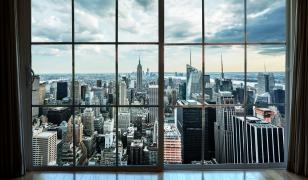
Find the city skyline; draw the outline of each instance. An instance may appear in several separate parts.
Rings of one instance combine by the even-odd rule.
[[[115,67],[114,46],[91,46],[78,45],[75,55],[75,73],[115,73]],[[67,45],[65,50],[52,46],[49,47],[43,46],[45,48],[33,46],[32,65],[35,72],[39,74],[43,71],[43,74],[50,73],[71,73],[71,50]],[[273,46],[265,45],[260,45],[258,50],[254,48],[256,46],[248,46],[247,51],[247,72],[264,72],[264,66],[266,66],[266,71],[273,72],[285,71],[285,56],[284,52],[280,52],[280,49],[284,49],[284,46],[277,45]],[[230,47],[226,46],[215,47],[211,48],[206,46],[205,51],[207,52],[205,55],[205,72],[220,72],[220,59],[222,54],[224,62],[225,72],[244,72],[244,50],[242,46],[236,46]],[[132,47],[128,46],[120,47],[119,48],[119,73],[129,73],[134,72],[135,67],[138,63],[140,56],[141,62],[146,71],[148,67],[151,72],[158,72],[158,54],[156,46],[143,47],[137,46]],[[202,65],[201,54],[201,48],[176,46],[176,47],[167,46],[165,52],[165,72],[185,72],[186,64],[189,64],[191,52],[192,65],[201,70]],[[45,49],[49,49],[49,53],[44,53]],[[173,66],[175,61],[178,66]],[[273,53],[269,51],[273,49]]]

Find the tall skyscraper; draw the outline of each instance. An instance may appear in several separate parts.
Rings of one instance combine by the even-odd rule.
[[[119,84],[119,104],[122,105],[127,105],[128,100],[127,97],[127,87],[125,81],[121,81]]]
[[[262,94],[267,92],[269,93],[274,89],[275,85],[275,81],[274,74],[272,73],[258,73],[258,78],[257,76],[258,81],[257,88],[257,94]]]
[[[149,100],[149,104],[152,105],[158,105],[158,85],[149,85],[148,92]],[[154,107],[149,107],[149,121],[152,122],[156,122],[154,121],[158,120],[158,108]]]
[[[32,152],[33,154],[33,165],[35,166],[39,166],[56,165],[57,157],[57,132],[53,131],[46,131],[44,132],[38,132],[37,134],[33,134],[32,146],[33,150]]]
[[[74,102],[76,105],[80,104],[81,98],[81,86],[79,82],[80,81],[75,81],[74,84],[74,94],[75,92],[74,98]],[[71,88],[71,97],[73,97],[72,95],[73,91]]]
[[[130,125],[130,113],[128,112],[119,112],[118,117],[118,127],[121,131],[122,132],[128,131],[127,130]]]
[[[57,100],[61,100],[66,97],[68,96],[68,83],[64,81],[58,81],[57,84]]]
[[[215,138],[215,156],[218,163],[233,163],[234,161],[233,157],[233,153],[232,124],[232,117],[235,113],[235,111],[234,107],[229,107],[219,106],[221,107],[216,107],[216,115],[215,130],[214,134]],[[216,104],[226,105],[229,104],[233,104],[234,102],[233,96],[231,92],[227,91],[222,91],[218,93],[216,93],[217,97],[216,98]]]
[[[187,164],[193,161],[201,161],[202,159],[201,154],[202,156],[201,148],[202,150],[202,110],[201,106],[199,107],[189,107],[189,105],[201,105],[201,103],[197,101],[193,100],[182,100],[177,102],[178,107],[175,108],[175,122],[178,130],[182,138],[182,151],[183,163]],[[209,124],[213,124],[215,120],[215,113],[209,111],[214,111],[207,108],[205,110],[205,123],[206,125],[204,130],[206,131],[204,138],[205,139],[204,146],[210,146],[210,141],[214,141],[214,133],[209,131]],[[214,147],[209,147],[203,152],[205,158],[210,158],[213,156],[213,152]],[[208,122],[212,121],[212,123]]]
[[[93,112],[92,108],[86,108],[83,113],[82,116],[82,123],[84,126],[84,135],[87,136],[92,136],[94,132],[94,110]]]
[[[137,67],[137,91],[141,91],[143,89],[142,74],[143,73],[142,70],[142,66],[140,62],[140,56],[139,58],[139,63]]]
[[[181,164],[182,162],[182,145],[181,136],[177,128],[170,125],[165,125],[164,130],[164,161],[165,163],[176,164]]]
[[[234,140],[233,146],[234,150],[234,163],[244,163],[245,156],[247,163],[279,163],[284,162],[284,130],[282,127],[278,127],[272,124],[267,123],[256,117],[246,116],[246,123],[243,116],[233,116],[233,123],[234,131],[232,132],[232,136]],[[247,134],[246,133],[247,140],[244,139],[244,133],[245,129]]]
[[[87,85],[82,85],[81,88],[81,100],[85,101],[86,99],[86,95],[88,87]]]
[[[186,65],[186,70],[188,75],[189,74],[187,81],[186,98],[187,100],[191,99],[191,95],[194,93],[202,93],[202,81],[203,75],[202,77],[202,72],[195,68],[190,65]]]

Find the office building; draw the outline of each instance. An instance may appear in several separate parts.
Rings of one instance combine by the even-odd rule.
[[[57,132],[53,131],[48,131],[44,132],[38,132],[37,134],[33,134],[32,142],[33,164],[35,166],[39,166],[56,165],[57,157]]]

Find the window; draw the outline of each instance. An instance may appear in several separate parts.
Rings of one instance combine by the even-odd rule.
[[[77,0],[32,0],[32,68],[36,74],[33,78],[32,97],[32,132],[33,166],[112,167],[143,167],[156,168],[185,165],[200,166],[208,165],[282,163],[285,161],[284,140],[284,130],[287,126],[285,103],[286,98],[285,45],[285,0],[258,1],[248,0],[220,1],[204,0],[97,0],[93,1]]]

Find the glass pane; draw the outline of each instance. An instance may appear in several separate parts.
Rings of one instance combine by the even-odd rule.
[[[257,0],[259,1],[251,0],[247,0],[247,36],[249,42],[285,42],[285,35],[286,29],[285,22],[285,16],[286,12],[285,5],[285,0]]]
[[[285,87],[286,83],[285,78],[285,46],[275,45],[258,45],[254,46],[248,46],[247,51],[247,89],[250,93],[248,94],[249,98],[249,103],[264,104],[281,103],[285,103]]]
[[[75,130],[76,134],[75,138],[76,146],[76,164],[82,166],[116,166],[116,142],[115,119],[115,108],[106,106],[101,107],[84,107],[75,109]]]
[[[120,137],[119,138],[119,165],[125,166],[128,165],[157,165],[158,161],[158,112],[158,108],[154,107],[144,108],[146,107],[131,107],[127,108],[122,108],[118,115],[119,133]]]
[[[204,21],[205,19],[205,42],[244,42],[244,0],[214,0],[216,1],[210,0],[205,0]]]
[[[118,83],[119,89],[119,105],[158,105],[158,47],[150,45],[138,45],[130,46],[124,45],[119,47],[119,56],[118,65],[119,79]]]
[[[97,0],[93,1],[81,0],[75,0],[75,41],[100,42],[104,42],[108,41],[110,42],[115,41],[115,0]]]
[[[71,10],[71,0],[32,0],[31,11],[32,14],[31,19],[32,38],[32,42],[68,42],[72,40],[72,33]]]
[[[72,89],[71,85],[72,73],[72,67],[71,46],[65,45],[32,45],[32,68],[34,72],[37,76],[35,76],[33,81],[32,102],[33,105],[64,105],[72,104]]]
[[[119,41],[132,42],[153,42],[158,41],[158,0],[119,0]]]
[[[184,42],[188,43],[195,42],[202,42],[202,0],[170,0],[165,2],[165,42],[171,43],[180,42]]]
[[[164,106],[170,106],[175,105],[178,100],[196,100],[200,101],[202,94],[202,48],[199,46],[165,46],[165,68],[164,77],[165,83],[164,92]]]
[[[32,107],[32,148],[33,166],[73,166],[73,142],[72,135],[73,137],[72,126],[72,112],[71,108],[67,107]]]
[[[208,103],[213,104],[243,104],[244,98],[244,46],[239,46],[234,45],[232,46],[206,46],[205,53],[205,99]]]
[[[104,106],[114,104],[116,104],[115,99],[116,99],[115,78],[115,50],[114,46],[104,45],[76,45],[75,58],[75,103],[85,105],[100,105]]]

